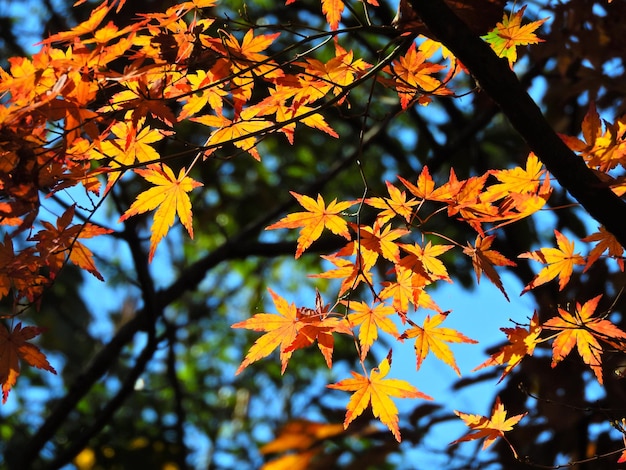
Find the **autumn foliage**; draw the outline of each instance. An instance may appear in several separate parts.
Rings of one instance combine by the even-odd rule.
[[[124,13],[124,1],[106,1],[95,8],[88,21],[45,39],[32,59],[11,57],[9,69],[0,71],[0,191],[0,222],[5,230],[0,246],[0,296],[12,300],[13,310],[3,314],[10,328],[0,327],[0,374],[4,402],[18,379],[21,362],[55,373],[44,353],[28,341],[44,331],[36,326],[22,327],[18,316],[46,301],[46,290],[68,262],[104,281],[86,241],[113,231],[89,221],[121,179],[135,179],[137,194],[118,220],[127,224],[143,213],[151,213],[148,256],[151,261],[177,219],[193,239],[194,190],[212,182],[199,180],[193,172],[226,148],[235,158],[250,159],[250,165],[263,165],[264,140],[275,135],[292,145],[303,125],[328,138],[342,138],[329,124],[324,114],[341,105],[349,106],[353,90],[364,84],[399,101],[399,112],[460,96],[471,73],[433,34],[419,35],[409,27],[386,25],[385,33],[395,36],[376,64],[366,62],[345,43],[339,26],[346,12],[343,1],[322,1],[332,56],[316,56],[312,41],[304,34],[296,52],[276,55],[267,51],[282,32],[247,26],[229,32],[210,15],[218,0],[195,0],[181,3],[161,13],[144,14],[129,26],[117,28],[114,15]],[[454,353],[477,342],[460,331],[445,326],[447,318],[456,314],[435,303],[429,292],[439,284],[454,282],[448,271],[454,256],[467,258],[473,267],[476,281],[491,281],[507,300],[553,282],[563,291],[575,272],[585,272],[602,257],[624,271],[623,247],[605,227],[581,239],[555,229],[555,243],[507,258],[498,247],[500,230],[546,210],[555,182],[539,155],[529,152],[523,164],[461,178],[452,167],[445,179],[434,179],[427,164],[416,175],[404,174],[386,181],[386,194],[355,194],[351,200],[336,200],[332,194],[290,194],[300,207],[276,219],[265,230],[289,229],[297,234],[295,259],[306,257],[324,238],[338,239],[337,248],[320,256],[328,270],[309,274],[315,279],[333,280],[334,291],[318,293],[314,307],[294,304],[269,288],[275,310],[255,313],[231,327],[259,332],[237,371],[237,375],[277,352],[283,374],[302,349],[317,348],[331,370],[336,341],[351,340],[360,368],[327,387],[346,393],[345,429],[368,409],[401,441],[398,410],[392,399],[428,400],[432,398],[395,375],[391,349],[380,361],[378,344],[414,344],[416,370],[431,355],[461,375]],[[603,384],[603,351],[626,353],[626,336],[598,306],[602,292],[593,297],[577,299],[573,306],[555,305],[553,317],[542,323],[536,313],[528,312],[528,323],[502,328],[507,342],[478,368],[499,367],[502,379],[544,343],[551,344],[552,368],[575,353]],[[625,119],[604,122],[593,104],[582,122],[581,134],[560,137],[614,195],[625,195],[623,175]],[[541,43],[539,32],[546,19],[524,20],[525,6],[515,4],[510,11],[499,11],[500,20],[482,37],[511,70],[516,66],[518,47]],[[525,414],[508,417],[504,404],[497,400],[490,417],[455,412],[471,430],[453,443],[483,438],[485,448],[512,429]],[[42,218],[40,201],[76,187],[94,204],[87,211],[78,203],[69,206],[52,221]],[[532,260],[538,274],[519,292],[506,292],[500,270],[515,268],[519,260]],[[160,142],[186,139],[181,131],[186,124],[204,132],[203,142],[181,141],[184,151],[173,156],[160,154]],[[432,221],[442,217],[470,229],[472,238],[457,238],[432,228]],[[299,424],[320,438],[341,433],[341,428]],[[368,0],[362,7],[374,13],[379,2]],[[295,448],[282,445],[280,436],[274,443],[279,452]],[[310,447],[301,448],[303,460],[312,458]],[[276,237],[289,237],[292,233],[280,231]],[[515,442],[508,442],[516,458]]]

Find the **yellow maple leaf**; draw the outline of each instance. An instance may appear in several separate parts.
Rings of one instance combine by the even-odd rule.
[[[365,203],[382,211],[376,216],[382,225],[397,216],[403,217],[406,222],[410,222],[413,216],[413,207],[417,205],[418,201],[413,197],[407,201],[406,192],[400,190],[389,182],[385,181],[390,197],[390,198],[377,197],[365,199]]]
[[[392,307],[379,303],[371,307],[366,303],[358,301],[343,301],[344,304],[349,306],[353,313],[348,314],[348,321],[351,326],[360,326],[359,331],[360,354],[362,359],[366,357],[372,345],[378,337],[378,328],[397,338],[399,335],[395,324],[389,316],[395,314],[396,310]]]
[[[558,248],[544,248],[519,255],[520,258],[526,258],[535,260],[547,265],[539,273],[523,290],[522,295],[530,290],[551,280],[558,276],[559,280],[559,290],[562,290],[569,281],[572,273],[574,265],[580,265],[584,264],[584,260],[581,255],[574,253],[574,241],[571,242],[563,235],[559,231],[555,230],[555,234]]]
[[[134,171],[155,186],[141,193],[120,219],[120,223],[132,216],[156,209],[151,231],[149,260],[153,258],[156,248],[161,240],[167,233],[174,222],[176,213],[192,239],[193,235],[191,202],[187,193],[203,184],[187,176],[185,168],[181,168],[177,178],[171,169],[163,164],[153,164],[144,169],[138,169]]]
[[[405,381],[397,379],[385,379],[389,372],[391,363],[391,350],[387,357],[383,359],[377,367],[372,369],[368,377],[351,371],[352,378],[346,379],[334,384],[327,385],[328,388],[354,392],[348,404],[344,424],[344,429],[371,404],[373,414],[391,430],[397,441],[401,441],[399,426],[398,410],[390,397],[432,399]]]
[[[437,358],[438,358],[451,367],[460,376],[460,371],[457,365],[453,354],[449,347],[446,343],[467,343],[474,344],[478,342],[470,338],[455,330],[438,326],[447,318],[447,314],[438,313],[432,317],[427,316],[422,327],[416,325],[412,328],[403,333],[402,338],[416,338],[415,347],[417,361],[416,368],[419,369],[423,361],[431,350]]]
[[[341,258],[336,255],[321,255],[322,258],[334,264],[337,268],[318,274],[308,276],[313,278],[334,279],[342,279],[342,283],[339,292],[339,297],[348,291],[357,287],[362,282],[368,285],[372,285],[373,277],[370,271],[371,266],[366,263],[361,255],[357,255],[355,262],[349,259]],[[354,244],[347,244],[349,246]]]
[[[531,193],[536,193],[541,182],[541,178],[545,173],[543,165],[532,151],[527,159],[525,168],[517,167],[511,169],[499,170],[493,170],[489,173],[494,176],[499,182],[488,187],[480,197],[486,201],[496,201],[512,193],[522,194]]]
[[[541,19],[523,26],[521,24],[526,5],[516,12],[512,11],[509,15],[504,14],[503,21],[497,24],[494,29],[482,38],[489,43],[496,54],[500,57],[507,58],[511,67],[517,61],[517,54],[516,47],[531,44],[536,44],[543,41],[534,33],[548,18]]]
[[[333,233],[350,240],[347,221],[342,217],[339,214],[354,204],[352,201],[346,201],[337,203],[335,198],[327,207],[321,195],[318,194],[317,201],[308,196],[301,195],[292,191],[290,192],[307,212],[300,212],[289,214],[278,222],[267,227],[266,230],[285,228],[293,228],[302,227],[298,240],[295,258],[299,258],[306,249],[316,240],[321,236],[324,228],[328,229]]]

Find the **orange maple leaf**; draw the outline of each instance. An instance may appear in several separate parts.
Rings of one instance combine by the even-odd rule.
[[[609,320],[599,317],[591,318],[596,309],[602,295],[598,295],[582,305],[576,303],[574,315],[561,308],[557,308],[559,315],[550,319],[543,324],[543,329],[559,331],[553,343],[553,352],[552,367],[554,367],[566,357],[576,344],[579,353],[584,362],[592,369],[599,383],[603,384],[602,371],[602,362],[601,357],[603,350],[598,338],[613,345],[617,341],[626,339],[626,334]]]
[[[394,308],[381,303],[370,306],[367,303],[358,301],[342,301],[342,303],[348,306],[354,313],[348,314],[348,321],[351,327],[360,325],[359,332],[360,355],[362,360],[366,357],[372,345],[378,337],[378,328],[397,338],[399,336],[397,328],[395,324],[389,316],[397,313]]]
[[[401,441],[397,408],[391,399],[392,396],[402,398],[419,398],[433,400],[429,396],[424,394],[407,382],[399,379],[385,379],[390,370],[391,360],[391,350],[387,357],[383,359],[377,367],[372,369],[369,376],[351,371],[352,378],[343,380],[334,384],[327,385],[328,388],[354,392],[347,406],[347,411],[344,423],[344,429],[371,404],[373,414],[391,430],[397,441]]]
[[[163,164],[152,164],[145,169],[138,169],[134,171],[151,183],[157,185],[141,193],[120,219],[120,223],[132,216],[156,209],[151,231],[149,261],[153,258],[156,248],[161,240],[167,233],[173,224],[176,213],[192,239],[193,235],[191,202],[187,193],[203,184],[187,176],[185,168],[181,168],[177,178],[171,169]]]
[[[323,440],[344,433],[344,427],[340,424],[334,424],[315,422],[303,419],[295,419],[286,423],[279,431],[275,439],[260,448],[260,453],[264,455],[289,451],[307,451]]]
[[[607,173],[618,165],[622,165],[626,152],[623,138],[626,127],[623,118],[614,123],[610,123],[600,118],[596,108],[595,102],[592,101],[586,114],[581,126],[583,140],[576,137],[563,135],[561,137],[573,151],[580,152],[589,167],[596,168],[603,173]]]
[[[522,327],[508,328],[500,328],[507,336],[509,343],[504,346],[483,363],[471,371],[475,371],[488,366],[507,364],[498,382],[501,382],[508,373],[521,362],[526,355],[532,355],[537,344],[542,328],[539,322],[536,310],[529,324],[528,330]]]
[[[295,64],[303,68],[303,72],[298,75],[298,85],[299,89],[294,96],[294,103],[312,103],[331,93],[336,97],[343,94],[337,104],[342,104],[346,97],[345,94],[350,85],[368,69],[371,65],[359,58],[355,60],[353,51],[342,48],[339,44],[335,42],[335,55],[326,62],[311,58],[306,58],[305,62],[299,62]]]
[[[381,221],[377,218],[372,226],[351,224],[355,230],[358,231],[360,239],[360,249],[364,259],[366,266],[370,267],[374,265],[379,255],[392,262],[398,262],[400,258],[400,250],[399,246],[394,240],[410,233],[407,229],[392,229],[390,224],[381,227]],[[359,247],[357,242],[352,242],[357,244],[357,253]]]
[[[574,241],[571,242],[563,235],[559,231],[555,230],[555,234],[558,248],[544,248],[519,255],[520,258],[526,258],[535,260],[547,265],[538,274],[523,290],[522,295],[530,290],[551,280],[558,276],[559,280],[559,290],[562,290],[569,281],[572,273],[574,265],[580,265],[584,264],[583,258],[578,254],[574,254]]]
[[[395,265],[396,281],[394,282],[386,281],[382,283],[384,288],[379,295],[381,299],[393,298],[393,306],[403,319],[404,319],[407,312],[409,303],[412,303],[416,309],[421,307],[441,312],[440,308],[432,299],[429,294],[425,291],[425,287],[432,282],[430,276],[423,269],[419,270],[419,264],[409,268],[405,268],[399,265]]]
[[[496,54],[500,57],[506,57],[511,67],[517,61],[517,54],[516,47],[531,44],[536,44],[543,41],[534,33],[548,18],[541,19],[523,26],[521,24],[526,5],[516,12],[512,11],[508,16],[505,12],[502,22],[498,23],[494,29],[482,38],[489,43]]]
[[[308,275],[312,278],[335,279],[343,279],[339,291],[339,296],[356,287],[362,282],[368,285],[372,285],[373,281],[372,273],[370,271],[371,267],[364,261],[363,256],[357,254],[355,261],[338,257],[336,253],[335,255],[321,255],[322,258],[334,264],[338,268],[314,275]],[[349,243],[348,247],[354,244]]]
[[[404,339],[411,338],[416,338],[415,345],[416,359],[417,357],[416,369],[419,369],[430,351],[439,359],[450,366],[460,376],[460,371],[457,365],[453,354],[449,347],[446,343],[465,343],[476,344],[476,341],[455,330],[438,326],[447,318],[447,314],[438,313],[432,317],[427,316],[421,327],[414,324],[414,327],[404,332],[401,337]]]
[[[243,361],[235,373],[238,374],[250,364],[270,355],[276,348],[280,346],[281,374],[285,371],[293,351],[287,351],[294,341],[298,332],[298,317],[295,303],[288,304],[286,300],[270,289],[268,289],[279,314],[259,313],[244,321],[233,324],[230,328],[243,328],[266,332],[263,336],[259,337],[251,347]]]
[[[478,284],[480,282],[481,274],[484,272],[487,277],[503,294],[508,301],[509,299],[498,273],[494,268],[494,265],[499,266],[516,266],[516,263],[508,259],[497,251],[489,249],[496,237],[493,235],[483,238],[478,234],[473,247],[468,242],[468,246],[464,248],[463,253],[471,257]]]
[[[297,325],[297,333],[291,345],[284,349],[284,352],[290,352],[307,347],[317,341],[318,347],[324,357],[328,367],[332,368],[332,355],[334,348],[334,342],[333,333],[336,332],[353,335],[351,328],[345,318],[339,318],[328,316],[331,314],[329,305],[324,305],[319,290],[316,293],[316,307],[314,310],[309,308],[301,307],[297,309],[297,317],[299,321]]]
[[[455,196],[459,188],[455,191],[451,191],[450,185],[445,185],[439,188],[435,189],[435,183],[430,174],[428,167],[424,166],[418,177],[416,186],[398,175],[398,178],[410,192],[421,200],[428,200],[445,202]],[[453,170],[451,170],[451,177],[453,174]]]
[[[437,73],[446,68],[446,66],[426,61],[438,50],[432,47],[432,43],[424,43],[417,48],[414,42],[407,52],[383,70],[393,76],[392,86],[394,86],[400,98],[401,105],[404,110],[415,100],[422,105],[430,102],[429,94],[443,95],[451,93],[436,76]]]
[[[487,448],[500,436],[507,441],[515,456],[517,456],[516,451],[504,435],[505,432],[512,430],[513,426],[519,422],[527,413],[525,413],[506,418],[506,410],[497,396],[490,418],[479,415],[468,414],[454,410],[455,414],[461,418],[472,431],[451,443],[453,445],[460,442],[480,439],[485,438],[483,445],[483,450]]]
[[[349,201],[337,203],[335,198],[327,207],[321,195],[318,194],[317,201],[308,196],[301,195],[292,191],[290,192],[307,211],[289,214],[278,222],[267,227],[266,230],[285,228],[292,228],[303,227],[298,238],[297,248],[295,258],[299,258],[306,249],[316,240],[321,236],[324,228],[328,229],[333,233],[344,237],[349,240],[351,239],[348,227],[347,221],[338,214],[355,204]]]
[[[48,44],[55,42],[67,41],[95,31],[96,29],[101,23],[112,7],[106,1],[91,11],[89,19],[79,24],[70,30],[61,32],[50,36],[41,43],[43,44]]]
[[[617,241],[615,237],[602,226],[600,226],[598,231],[580,240],[586,242],[598,242],[589,253],[587,258],[587,262],[583,271],[586,272],[599,258],[608,249],[608,255],[616,260],[621,271],[624,272],[624,260],[622,256],[624,249],[621,244]]]
[[[158,161],[160,157],[159,153],[150,145],[163,139],[165,135],[164,131],[157,129],[151,129],[149,125],[144,126],[145,118],[141,118],[135,125],[131,120],[116,122],[111,128],[111,133],[117,137],[113,139],[103,140],[100,144],[98,150],[92,150],[92,159],[99,159],[103,158],[109,160],[109,167],[113,169],[124,169],[136,162],[145,162]],[[106,191],[108,191],[121,175],[117,172],[111,172],[109,175]]]
[[[326,17],[327,22],[329,23],[330,27],[333,31],[337,29],[345,6],[342,0],[321,0],[322,4],[322,11]]]
[[[22,328],[21,322],[16,325],[11,333],[2,325],[0,325],[0,383],[2,384],[3,404],[6,402],[11,389],[15,384],[20,371],[19,359],[23,360],[30,365],[37,368],[44,369],[56,375],[56,371],[48,362],[45,355],[34,345],[27,341],[37,336],[46,329],[30,326]]]

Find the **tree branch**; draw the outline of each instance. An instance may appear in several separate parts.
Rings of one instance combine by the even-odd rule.
[[[479,84],[480,88],[490,96],[500,107],[512,125],[556,179],[581,205],[588,213],[614,235],[622,246],[626,246],[626,204],[595,176],[582,159],[571,150],[552,129],[536,104],[526,92],[505,59],[498,58],[487,43],[474,34],[446,5],[442,0],[409,0],[411,5],[431,31],[463,63]]]
[[[138,331],[150,331],[152,327],[151,323],[156,317],[145,304],[135,317],[121,327],[113,338],[96,356],[89,366],[72,384],[67,394],[62,397],[46,420],[20,452],[19,461],[9,463],[10,468],[20,469],[27,468],[37,458],[41,450],[63,424],[69,414],[97,381],[104,375],[118,358],[123,348],[130,343]],[[288,209],[295,202],[291,200],[280,205],[273,211],[260,217],[212,252],[185,269],[178,278],[168,287],[155,293],[154,305],[161,311],[188,291],[194,290],[210,270],[222,262],[232,259],[240,259],[246,256],[273,256],[295,252],[295,243],[266,244],[262,243],[251,243],[258,235],[261,230]],[[306,193],[316,192],[340,173],[348,168],[356,160],[357,150],[339,160],[325,173],[304,189]],[[364,144],[370,142],[386,129],[391,115],[388,120],[378,123],[365,133]]]

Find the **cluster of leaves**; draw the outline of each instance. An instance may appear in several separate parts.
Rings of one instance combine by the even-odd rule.
[[[143,187],[120,219],[120,223],[154,210],[148,257],[150,261],[177,217],[193,238],[192,191],[203,184],[189,174],[224,148],[262,160],[262,139],[277,133],[293,144],[298,124],[338,137],[322,114],[329,106],[349,104],[350,92],[366,81],[396,93],[403,111],[416,104],[427,107],[435,96],[455,96],[455,81],[466,73],[462,64],[436,39],[392,29],[403,41],[389,43],[388,52],[372,65],[341,44],[339,25],[345,5],[342,1],[321,2],[331,33],[305,36],[289,55],[273,56],[266,52],[281,33],[262,34],[250,26],[241,34],[227,31],[202,10],[216,7],[216,0],[195,0],[175,5],[163,13],[146,14],[130,26],[121,29],[104,18],[123,9],[124,1],[102,3],[85,23],[47,38],[33,59],[11,58],[9,70],[0,70],[0,191],[0,223],[7,228],[1,247],[0,296],[13,300],[12,318],[39,301],[67,261],[101,279],[90,250],[79,241],[112,232],[77,215],[77,205],[69,206],[54,224],[39,218],[41,199],[71,188],[81,188],[89,200],[99,199],[88,212],[91,216],[121,178],[135,178]],[[325,305],[319,293],[315,308],[299,307],[270,290],[277,313],[260,313],[232,326],[264,332],[248,352],[237,373],[278,349],[283,373],[295,351],[317,344],[330,369],[336,334],[352,338],[363,370],[328,387],[353,393],[347,406],[344,428],[369,407],[400,442],[398,411],[390,397],[430,399],[408,382],[390,377],[392,351],[374,368],[367,366],[381,331],[399,342],[414,338],[417,370],[430,352],[461,375],[449,343],[476,343],[462,332],[441,326],[450,313],[435,303],[427,291],[442,281],[451,282],[444,254],[453,250],[470,259],[478,282],[483,274],[509,299],[496,267],[514,267],[516,263],[493,248],[500,229],[542,211],[552,192],[552,180],[537,156],[530,152],[523,168],[495,169],[462,180],[452,169],[447,180],[436,183],[425,165],[415,182],[398,175],[398,182],[386,182],[388,194],[338,202],[291,192],[304,211],[289,214],[267,229],[300,229],[295,257],[300,258],[327,231],[348,241],[339,250],[321,257],[336,267],[311,277],[337,280],[339,287],[333,305]],[[596,313],[599,295],[540,323],[535,313],[526,327],[503,328],[509,342],[479,367],[503,366],[502,379],[541,343],[551,340],[553,368],[576,347],[601,384],[603,349],[626,352],[626,335],[605,316]],[[518,255],[545,265],[521,294],[558,278],[559,288],[564,290],[577,266],[586,271],[601,257],[611,258],[623,272],[623,247],[602,227],[581,241],[595,244],[587,256],[575,253],[574,240],[555,230],[557,247],[544,247]],[[561,136],[618,196],[624,195],[623,154],[625,119],[603,123],[593,105],[582,124],[582,137]],[[40,329],[18,325],[1,335],[0,374],[5,400],[19,373],[18,355],[31,365],[55,372],[41,352],[25,341],[40,333]],[[545,20],[522,25],[523,8],[506,14],[483,39],[513,67],[517,59],[516,47],[540,42],[534,32]],[[474,432],[456,441],[485,438],[485,448],[523,417],[506,418],[505,407],[498,401],[490,418],[458,413]],[[209,136],[202,142],[182,142],[187,151],[174,155],[160,155],[157,142],[179,139],[178,129],[182,122],[193,122]],[[476,237],[460,240],[430,229],[429,223],[442,216],[468,225]],[[333,40],[334,55],[325,61],[312,56],[322,38]],[[129,63],[120,70],[115,61],[124,57]],[[378,6],[374,0],[363,7]]]

